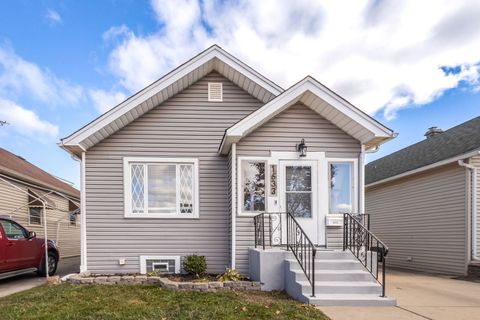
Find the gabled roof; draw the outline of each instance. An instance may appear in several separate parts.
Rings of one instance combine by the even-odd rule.
[[[24,181],[28,183],[60,192],[78,199],[80,196],[79,190],[53,176],[22,158],[0,147],[0,173],[13,178]]]
[[[283,89],[219,47],[214,45],[183,64],[153,83],[132,96],[71,135],[61,140],[61,147],[78,157],[83,152],[144,114],[214,70],[218,72],[239,86],[264,103],[268,102],[283,91]]]
[[[414,170],[460,156],[465,155],[465,158],[470,153],[476,150],[480,150],[480,117],[477,117],[443,132],[435,135],[389,155],[367,164],[366,169],[366,185],[376,183]]]
[[[227,154],[230,149],[231,144],[237,142],[244,137],[295,103],[300,102],[307,106],[365,145],[367,149],[375,148],[379,145],[394,137],[394,132],[363,112],[319,82],[311,77],[307,77],[291,87],[256,111],[252,113],[226,130],[218,153]]]

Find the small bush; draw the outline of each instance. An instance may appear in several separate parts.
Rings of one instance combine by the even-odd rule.
[[[217,276],[217,279],[223,282],[228,281],[240,281],[245,279],[246,278],[237,271],[238,270],[227,268],[225,273],[221,275]]]
[[[207,266],[206,260],[205,256],[200,256],[195,254],[193,255],[186,256],[183,262],[183,267],[184,271],[190,274],[193,274],[198,278],[206,272]]]

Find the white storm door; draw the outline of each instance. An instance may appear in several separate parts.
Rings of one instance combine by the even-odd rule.
[[[319,230],[318,189],[318,161],[280,160],[279,171],[279,202],[281,211],[291,213],[298,222],[303,230],[314,244],[319,244]]]

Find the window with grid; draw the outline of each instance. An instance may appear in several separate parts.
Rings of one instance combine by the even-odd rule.
[[[36,207],[30,207],[29,210],[29,224],[32,225],[42,225],[42,208]]]
[[[129,194],[129,216],[136,216],[177,217],[196,217],[198,213],[196,209],[196,204],[195,175],[197,171],[196,162],[165,162],[158,160],[153,162],[133,161],[128,162],[129,185],[127,186]]]

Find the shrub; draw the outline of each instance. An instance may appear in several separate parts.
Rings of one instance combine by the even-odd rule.
[[[184,271],[190,274],[193,274],[198,278],[206,272],[207,266],[206,260],[205,256],[200,256],[195,254],[193,255],[186,256],[183,262],[183,267]]]
[[[223,282],[228,281],[240,281],[245,279],[246,278],[237,271],[238,270],[227,268],[225,273],[221,275],[217,276],[217,279]]]

